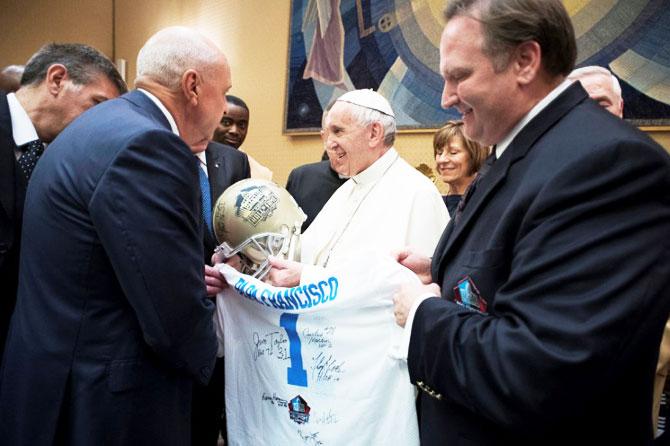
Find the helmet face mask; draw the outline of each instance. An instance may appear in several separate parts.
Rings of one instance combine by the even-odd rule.
[[[224,191],[217,201],[213,213],[213,225],[217,240],[221,243],[216,250],[228,258],[238,254],[242,264],[242,272],[262,279],[270,269],[267,257],[271,255],[293,260],[299,256],[299,244],[300,228],[306,217],[295,201],[286,190],[269,181],[254,179],[247,179],[234,184]]]

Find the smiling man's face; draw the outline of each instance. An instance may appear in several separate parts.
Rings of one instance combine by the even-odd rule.
[[[326,117],[324,133],[325,146],[333,169],[341,175],[351,177],[361,172],[374,163],[379,156],[377,152],[370,146],[370,125],[364,127],[351,115],[351,109],[354,105],[344,102],[336,102]]]

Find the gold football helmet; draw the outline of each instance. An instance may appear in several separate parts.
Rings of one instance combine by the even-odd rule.
[[[299,244],[300,230],[306,216],[289,193],[283,188],[270,181],[255,179],[244,179],[232,185],[218,198],[213,211],[213,229],[220,245],[215,249],[227,258],[237,254],[241,257],[243,267],[242,272],[262,279],[269,270],[268,255],[279,256],[293,261],[299,256]]]

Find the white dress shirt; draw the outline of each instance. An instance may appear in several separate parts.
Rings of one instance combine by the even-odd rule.
[[[428,256],[432,254],[441,235],[449,220],[449,216],[441,196],[433,183],[401,158],[395,149],[391,148],[372,165],[343,184],[333,195],[301,238],[301,261],[306,264],[321,266],[337,265],[364,252],[379,252],[387,255],[393,250],[411,246]],[[302,274],[309,270],[306,266]]]
[[[27,113],[14,93],[9,93],[7,96],[8,105],[12,127],[12,136],[17,147],[17,148],[25,144],[39,139],[38,135],[34,126]],[[16,149],[14,150],[15,158],[18,160],[21,154],[21,150]]]

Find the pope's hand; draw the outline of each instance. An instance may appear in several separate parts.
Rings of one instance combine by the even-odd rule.
[[[303,266],[303,264],[298,262],[286,260],[272,256],[268,256],[268,258],[271,268],[266,278],[267,281],[274,286],[285,287],[293,287],[299,285]]]

